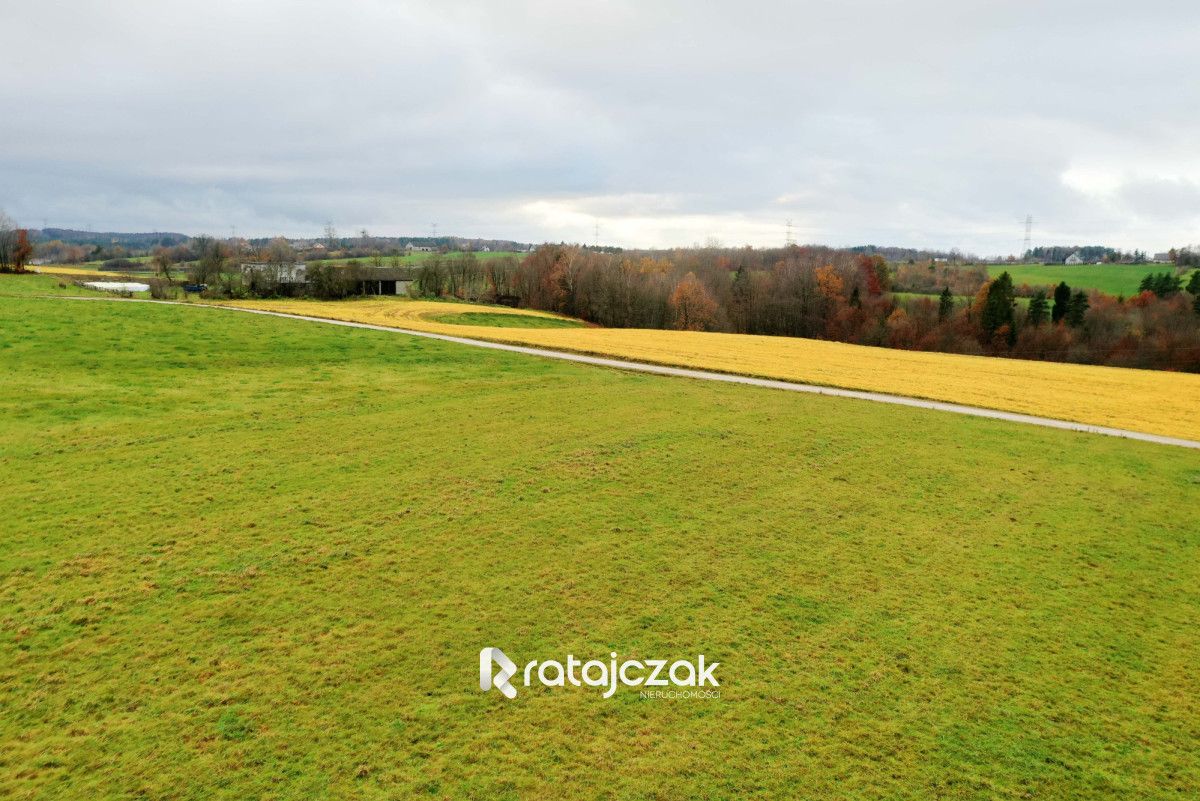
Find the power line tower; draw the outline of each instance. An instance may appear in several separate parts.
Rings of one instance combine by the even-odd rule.
[[[598,249],[599,225],[597,218],[594,222],[594,232],[593,247]]]
[[[1032,232],[1034,220],[1032,215],[1027,215],[1025,219],[1025,232],[1023,249],[1021,255],[1022,260],[1032,249]]]
[[[433,222],[431,226],[432,236],[433,239],[436,239],[438,235],[438,222]]]
[[[790,248],[795,245],[795,240],[793,230],[793,221],[789,218],[786,222],[786,229],[785,246]]]

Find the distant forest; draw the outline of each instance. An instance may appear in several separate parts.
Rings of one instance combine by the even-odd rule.
[[[187,234],[163,232],[139,233],[97,232],[58,228],[47,228],[31,232],[31,238],[36,242],[55,240],[70,244],[104,246],[116,245],[129,250],[146,250],[156,247],[171,247],[186,243],[191,238]]]
[[[1087,263],[1103,262],[1108,263],[1145,263],[1148,259],[1146,253],[1139,251],[1125,253],[1116,249],[1099,245],[1088,246],[1048,246],[1036,247],[1026,252],[1024,261],[1048,264],[1063,264],[1072,254],[1077,254],[1081,260]]]

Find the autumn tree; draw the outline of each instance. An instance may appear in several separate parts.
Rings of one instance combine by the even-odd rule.
[[[17,228],[13,220],[4,213],[0,211],[0,272],[24,272],[26,264],[33,253],[34,249],[29,241],[27,229]]]
[[[889,276],[886,259],[879,255],[863,255],[858,256],[857,263],[858,269],[866,283],[868,294],[878,296],[889,289]]]
[[[827,300],[837,302],[844,300],[844,281],[831,264],[816,268],[815,273],[818,289]]]
[[[12,251],[11,266],[11,271],[17,273],[21,273],[26,271],[26,264],[29,258],[33,253],[33,247],[29,241],[27,229],[22,228],[17,230],[16,235],[16,241]]]
[[[697,278],[693,272],[689,272],[678,284],[670,297],[670,307],[673,319],[673,327],[679,330],[701,331],[712,327],[716,321],[718,307],[706,288]]]

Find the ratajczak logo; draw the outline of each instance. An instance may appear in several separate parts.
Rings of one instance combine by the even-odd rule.
[[[553,660],[541,662],[534,660],[527,663],[522,671],[523,685],[528,688],[535,679],[546,687],[582,686],[605,688],[604,698],[612,697],[619,686],[642,688],[642,697],[689,697],[720,698],[719,690],[700,690],[706,687],[716,688],[720,686],[714,674],[719,662],[707,664],[703,654],[699,654],[696,661],[678,660],[668,665],[668,660],[627,660],[618,664],[617,654],[613,651],[608,662],[598,660],[580,661],[569,653],[565,664]],[[518,667],[500,648],[486,647],[480,651],[480,690],[485,691],[496,689],[509,699],[514,699],[518,693],[511,680],[518,676]],[[682,692],[643,689],[659,687],[698,688]]]

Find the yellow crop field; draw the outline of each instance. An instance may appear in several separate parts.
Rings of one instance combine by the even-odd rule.
[[[128,276],[126,274],[106,271],[82,268],[63,265],[44,265],[34,268],[34,271],[42,274],[85,277],[112,277],[123,278]]]
[[[548,313],[474,305],[398,299],[327,302],[299,300],[236,302],[232,305],[528,345],[649,362],[868,391],[875,391],[1192,439],[1200,437],[1200,375],[887,349],[807,339],[696,332],[585,327],[539,328],[464,326],[429,319],[455,313],[506,313],[553,317]]]

